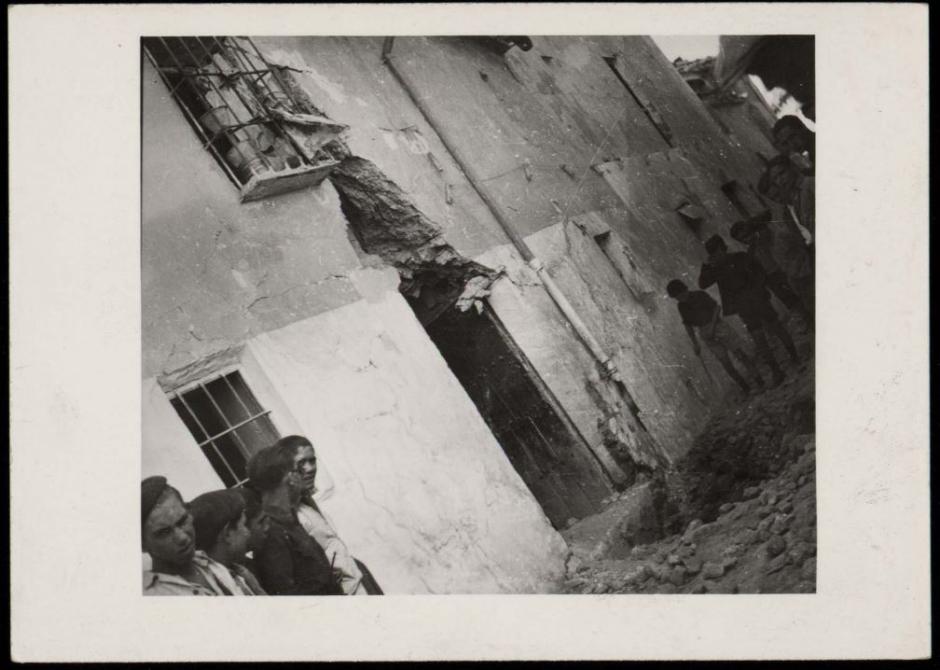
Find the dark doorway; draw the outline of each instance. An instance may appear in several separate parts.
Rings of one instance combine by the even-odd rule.
[[[501,445],[510,461],[541,505],[552,524],[557,528],[565,528],[569,519],[579,519],[599,511],[603,499],[612,492],[606,475],[587,445],[563,412],[487,304],[482,314],[473,309],[462,312],[452,306],[425,325],[426,330]]]

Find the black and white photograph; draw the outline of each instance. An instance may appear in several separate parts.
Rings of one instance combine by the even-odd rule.
[[[930,657],[929,139],[927,7],[916,3],[700,3],[386,3],[15,5],[8,7],[10,424],[9,447],[11,659],[17,662],[228,662],[920,659]]]
[[[814,593],[816,540],[814,377],[815,84],[813,35],[340,37],[147,36],[142,39],[142,440],[141,525],[145,595],[336,595],[514,593]]]

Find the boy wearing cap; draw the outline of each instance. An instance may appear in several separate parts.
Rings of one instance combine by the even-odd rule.
[[[753,375],[758,386],[763,388],[763,382],[752,358],[748,356],[738,335],[721,318],[721,309],[717,302],[704,291],[689,291],[687,286],[680,279],[674,279],[667,284],[667,292],[670,297],[676,300],[679,313],[696,355],[701,357],[701,350],[696,334],[696,329],[699,336],[720,363],[723,368],[745,393],[749,393],[751,388],[735,367],[731,359],[732,352]]]
[[[142,549],[150,555],[152,568],[143,572],[143,593],[148,596],[187,595],[214,596],[229,595],[216,576],[218,570],[225,571],[225,566],[214,566],[214,562],[196,549],[193,518],[176,489],[169,485],[163,476],[145,478],[141,483],[141,515]]]
[[[219,581],[234,595],[267,595],[254,576],[243,564],[248,547],[250,532],[246,523],[245,500],[237,490],[219,490],[203,494],[192,500],[189,505],[194,521],[196,548],[213,561],[208,567]],[[224,566],[227,570],[216,570],[215,566]]]

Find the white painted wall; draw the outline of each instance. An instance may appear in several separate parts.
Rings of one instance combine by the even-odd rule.
[[[489,593],[546,591],[563,575],[566,546],[512,466],[467,395],[393,285],[368,301],[361,301],[257,337],[251,344],[255,357],[315,446],[335,481],[334,493],[322,504],[353,553],[366,563],[387,593]]]
[[[209,490],[224,488],[224,484],[213,469],[155,379],[151,378],[143,381],[142,398],[142,478],[154,475],[162,475],[168,478],[169,483],[180,491],[184,499],[188,500]]]

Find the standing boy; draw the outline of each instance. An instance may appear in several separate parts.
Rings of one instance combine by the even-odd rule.
[[[758,386],[763,388],[763,383],[753,359],[746,353],[742,342],[735,332],[721,319],[721,307],[704,291],[689,291],[687,286],[679,279],[674,279],[667,284],[667,292],[670,297],[676,300],[679,313],[696,355],[701,357],[701,349],[695,332],[717,358],[723,368],[745,393],[750,393],[750,387],[735,367],[731,359],[732,352],[753,375]]]
[[[791,311],[798,313],[808,327],[812,327],[813,321],[812,313],[793,289],[786,274],[773,255],[774,233],[769,225],[770,212],[768,211],[760,215],[733,224],[730,229],[731,237],[747,247],[748,253],[759,263],[766,274],[766,283],[769,290]]]
[[[772,382],[775,386],[783,381],[784,375],[771,350],[764,331],[768,330],[780,340],[795,363],[799,358],[794,344],[770,303],[770,296],[766,287],[766,275],[759,263],[744,252],[729,253],[725,242],[720,235],[714,235],[706,241],[705,247],[708,254],[708,260],[702,264],[699,280],[699,288],[704,289],[716,283],[719,289],[724,315],[738,314],[755,343],[757,353],[769,367],[773,375]]]

